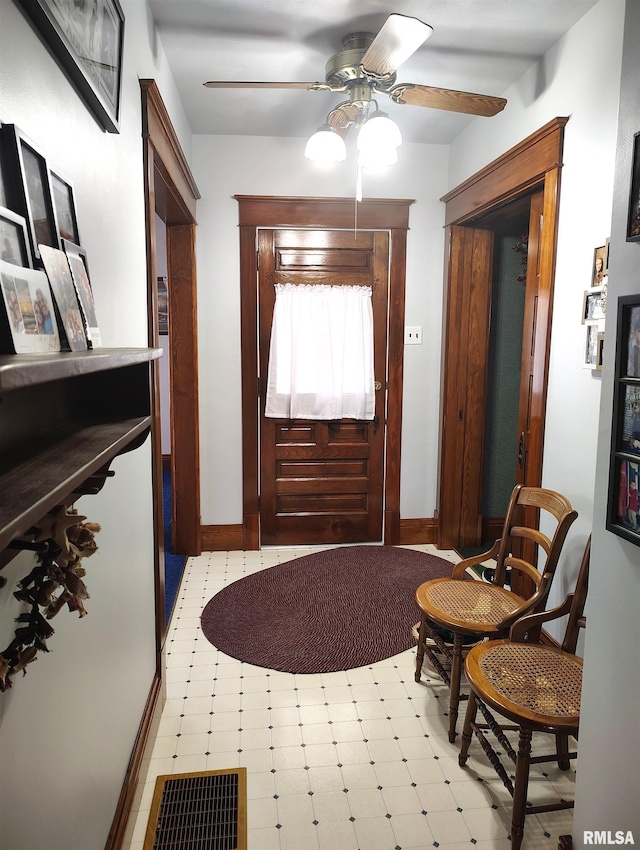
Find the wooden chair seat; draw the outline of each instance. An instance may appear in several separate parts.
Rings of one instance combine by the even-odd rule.
[[[470,651],[466,658],[465,671],[470,685],[477,693],[481,691],[483,700],[502,715],[515,722],[523,723],[538,731],[556,731],[561,728],[569,733],[575,732],[579,725],[583,662],[581,658],[552,647],[513,643],[507,639],[481,643]]]
[[[470,686],[469,700],[463,729],[459,765],[465,767],[474,732],[491,764],[513,798],[511,834],[512,850],[519,850],[523,839],[525,815],[574,807],[572,801],[558,801],[532,806],[526,805],[530,764],[556,760],[560,769],[567,769],[576,752],[569,752],[569,735],[577,738],[579,729],[583,663],[581,658],[575,655],[579,630],[585,626],[584,609],[587,595],[590,552],[590,537],[586,545],[574,592],[557,608],[522,617],[512,626],[508,639],[486,641],[470,648],[465,660],[465,673]],[[564,640],[560,647],[541,642],[542,624],[567,614],[568,618]],[[556,752],[550,755],[531,755],[532,734],[542,732],[555,735]],[[501,752],[506,754],[515,765],[515,784],[510,778],[497,752],[489,741],[487,729],[498,739]],[[504,733],[507,728],[519,730],[517,752]],[[497,712],[512,725],[499,725],[490,709]],[[484,718],[484,724],[475,721],[479,709]]]
[[[526,613],[543,610],[568,529],[578,515],[564,495],[548,489],[517,485],[512,493],[501,537],[489,551],[475,557],[462,560],[453,567],[451,578],[437,579],[422,584],[416,591],[415,598],[422,612],[418,635],[415,680],[419,682],[425,656],[449,688],[449,741],[455,741],[459,702],[467,697],[460,694],[464,640],[470,635],[478,640],[506,637],[512,624]],[[469,569],[494,558],[497,563],[491,584],[469,577]],[[511,576],[518,575],[533,587],[528,597],[504,588],[508,571]],[[555,525],[549,535],[539,530],[539,516],[543,513]],[[434,645],[450,664],[449,674],[433,649]],[[451,640],[443,641],[438,628],[452,635]]]
[[[527,602],[524,598],[502,587],[480,581],[443,578],[433,580],[422,585],[416,590],[416,600],[429,619],[448,629],[452,626],[466,634],[477,634],[483,636],[489,636],[501,632],[496,626]]]

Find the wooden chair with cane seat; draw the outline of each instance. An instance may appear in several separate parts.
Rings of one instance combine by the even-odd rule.
[[[415,680],[419,683],[425,654],[450,689],[449,710],[449,741],[455,741],[460,692],[464,642],[506,637],[512,624],[526,613],[541,611],[544,607],[567,532],[577,516],[569,501],[559,493],[547,489],[517,485],[512,493],[501,537],[488,552],[459,562],[454,566],[451,578],[434,579],[419,586],[414,596],[422,613],[418,634]],[[526,598],[504,587],[508,568],[529,577],[533,584],[533,592]],[[467,572],[469,568],[493,557],[498,561],[491,583],[472,579]],[[555,522],[555,528],[551,537],[538,530],[536,520],[529,517],[542,511]],[[450,674],[442,665],[434,646],[451,662]],[[521,542],[530,541],[529,549],[533,552],[530,558],[520,551]],[[442,639],[442,628],[453,635],[453,643],[448,645]],[[540,570],[536,565],[540,559]]]
[[[525,815],[571,808],[574,801],[562,801],[527,807],[527,796],[530,764],[557,760],[560,769],[568,769],[575,752],[569,753],[569,734],[577,738],[579,724],[582,675],[582,660],[575,655],[579,630],[586,625],[584,610],[587,592],[590,555],[590,537],[586,546],[574,592],[557,608],[523,617],[511,627],[509,639],[488,641],[478,644],[469,651],[465,661],[465,672],[471,688],[464,725],[459,763],[462,768],[466,765],[472,733],[476,734],[494,769],[513,798],[511,837],[513,850],[519,850],[523,839]],[[564,640],[561,647],[540,643],[541,624],[569,613]],[[532,732],[548,732],[556,735],[556,751],[553,755],[531,756]],[[515,785],[511,780],[503,764],[484,733],[488,728],[495,735],[504,751],[515,764]],[[517,753],[503,731],[510,728],[520,730]],[[491,707],[515,726],[499,725],[491,713]],[[476,723],[478,707],[484,716],[485,723]]]

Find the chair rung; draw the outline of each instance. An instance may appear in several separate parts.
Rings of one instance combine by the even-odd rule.
[[[555,753],[550,755],[544,756],[539,756],[531,757],[529,760],[531,764],[544,763],[558,760],[558,755],[559,754]],[[575,759],[577,756],[577,752],[572,752],[563,755],[562,758]]]
[[[526,815],[569,809],[574,808],[574,801],[563,801],[558,803],[540,804],[542,805],[531,806],[527,805],[526,811]]]

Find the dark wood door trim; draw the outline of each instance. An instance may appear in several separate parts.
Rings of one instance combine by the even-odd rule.
[[[542,183],[547,172],[561,167],[564,129],[569,117],[557,117],[483,168],[440,199],[446,204],[445,217],[445,227],[458,223],[470,222],[498,205],[525,193],[527,189]]]
[[[259,228],[306,227],[333,229],[349,229],[354,227],[354,200],[349,198],[309,198],[235,195],[239,205],[240,245],[242,380],[243,532],[243,548],[248,550],[260,548],[258,493],[259,489],[258,418],[257,392],[258,384],[257,311],[257,232]],[[385,480],[385,516],[384,543],[391,545],[400,541],[400,442],[403,364],[404,293],[406,269],[406,232],[408,228],[409,208],[413,200],[387,199],[365,199],[357,207],[357,228],[390,230],[390,278],[388,372],[387,442]]]
[[[141,80],[144,154],[148,165],[145,172],[145,192],[147,223],[149,312],[149,340],[151,345],[158,345],[156,252],[154,217],[157,212],[167,225],[168,286],[170,307],[169,346],[172,358],[170,372],[170,387],[172,418],[172,444],[171,449],[174,496],[174,536],[177,550],[184,554],[195,555],[201,552],[200,516],[198,390],[195,237],[195,205],[200,196],[156,84],[154,80]],[[156,496],[161,505],[161,475]],[[164,622],[164,600],[160,617]],[[155,515],[162,515],[158,508]]]
[[[452,369],[456,371],[457,354],[456,347],[461,342],[456,326],[455,312],[452,307],[456,302],[456,246],[452,237],[458,227],[488,227],[491,231],[491,224],[483,224],[482,218],[501,206],[541,190],[543,221],[538,248],[539,269],[535,332],[535,359],[530,398],[531,402],[530,420],[533,426],[530,439],[527,484],[540,487],[542,475],[542,463],[555,265],[560,183],[564,130],[568,118],[556,118],[444,196],[447,239],[451,249],[446,281],[442,373],[442,424],[438,504],[439,533],[438,544],[442,549],[464,544],[456,532],[460,525],[454,514],[460,510],[460,503],[454,504],[451,499],[451,477],[459,466],[468,464],[468,459],[463,455],[464,442],[453,438],[459,423],[450,399]],[[467,382],[467,373],[457,370],[458,394],[464,390],[459,381]]]

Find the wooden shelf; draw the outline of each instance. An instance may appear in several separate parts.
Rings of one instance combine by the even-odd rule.
[[[55,352],[40,354],[0,355],[0,393],[15,389],[94,373],[148,362],[161,356],[162,349],[114,348],[99,348],[82,352]]]
[[[151,425],[150,361],[162,355],[161,349],[97,349],[85,352],[65,352],[37,355],[0,355],[0,553],[15,538],[23,535],[50,510],[86,492],[97,492],[104,482],[108,466],[114,457],[140,445],[146,438]]]
[[[41,451],[23,460],[0,476],[0,492],[12,494],[10,504],[4,501],[0,505],[0,550],[5,548],[12,539],[24,533],[50,510],[79,488],[90,477],[105,466],[117,455],[121,453],[140,435],[146,436],[151,420],[149,416],[105,424],[88,426],[54,441]]]

